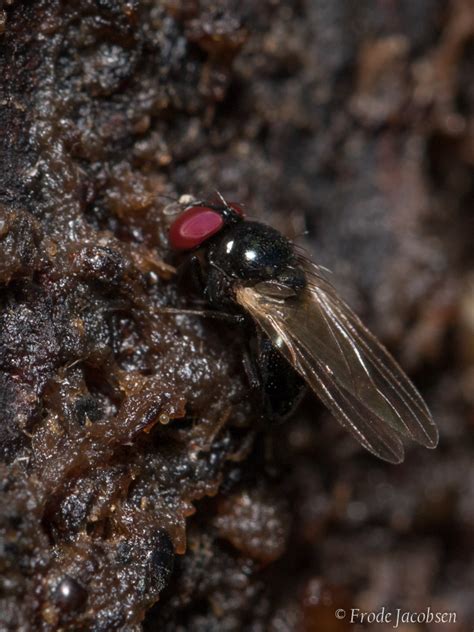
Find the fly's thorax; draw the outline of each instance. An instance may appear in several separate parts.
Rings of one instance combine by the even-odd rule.
[[[223,231],[210,247],[208,257],[210,265],[220,270],[230,279],[237,280],[243,284],[270,281],[280,282],[296,289],[305,285],[304,273],[298,266],[292,243],[280,233],[274,229],[261,223],[248,221],[238,223]]]

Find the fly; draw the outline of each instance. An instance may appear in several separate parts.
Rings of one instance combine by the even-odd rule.
[[[429,448],[437,447],[438,430],[424,401],[412,383],[389,353],[338,295],[325,276],[323,268],[312,262],[286,238],[272,227],[246,219],[241,206],[222,200],[222,204],[195,203],[185,208],[170,226],[169,239],[172,249],[188,253],[188,261],[197,266],[206,300],[212,310],[238,315],[255,334],[250,355],[253,375],[262,388],[266,416],[278,420],[288,418],[300,399],[305,385],[309,386],[328,408],[341,425],[351,433],[363,447],[382,459],[394,463],[403,462],[404,450],[401,437],[407,437]]]

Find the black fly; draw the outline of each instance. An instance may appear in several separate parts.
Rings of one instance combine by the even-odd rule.
[[[365,327],[324,276],[322,269],[297,251],[291,242],[273,228],[254,221],[247,221],[240,206],[223,200],[221,204],[195,203],[185,208],[171,226],[169,237],[172,248],[189,253],[199,265],[206,299],[212,309],[241,315],[247,321],[251,320],[257,335],[253,343],[253,362],[264,391],[267,416],[277,419],[287,418],[299,400],[305,383],[310,386],[341,424],[370,452],[389,462],[398,463],[405,457],[400,435],[408,437],[429,448],[434,448],[438,441],[438,430],[422,397],[389,353]]]

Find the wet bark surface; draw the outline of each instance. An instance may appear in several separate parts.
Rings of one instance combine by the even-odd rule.
[[[474,617],[472,595],[474,365],[473,136],[474,11],[470,0],[364,1],[100,0],[11,0],[0,2],[0,388],[0,630],[26,630],[354,630],[349,620],[334,617],[337,608],[456,612],[455,631],[471,630]],[[246,332],[228,323],[163,313],[163,306],[196,307],[196,298],[176,282],[177,257],[170,252],[166,234],[178,208],[171,200],[185,194],[211,198],[217,189],[307,248],[315,260],[334,271],[333,282],[402,363],[427,399],[442,434],[436,451],[410,447],[404,465],[391,467],[362,452],[315,399],[308,396],[291,422],[268,429],[242,364]]]

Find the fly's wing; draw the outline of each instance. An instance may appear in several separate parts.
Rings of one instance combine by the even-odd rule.
[[[242,287],[237,290],[237,300],[250,314],[272,341],[274,345],[302,376],[340,423],[367,449],[382,459],[395,463],[403,461],[404,449],[399,435],[404,435],[431,449],[437,445],[438,431],[421,396],[395,361],[352,311],[338,296],[331,284],[323,277],[319,268],[303,258],[301,264],[305,270],[308,283],[306,288],[296,296],[286,294],[271,283],[261,283],[251,287]]]

